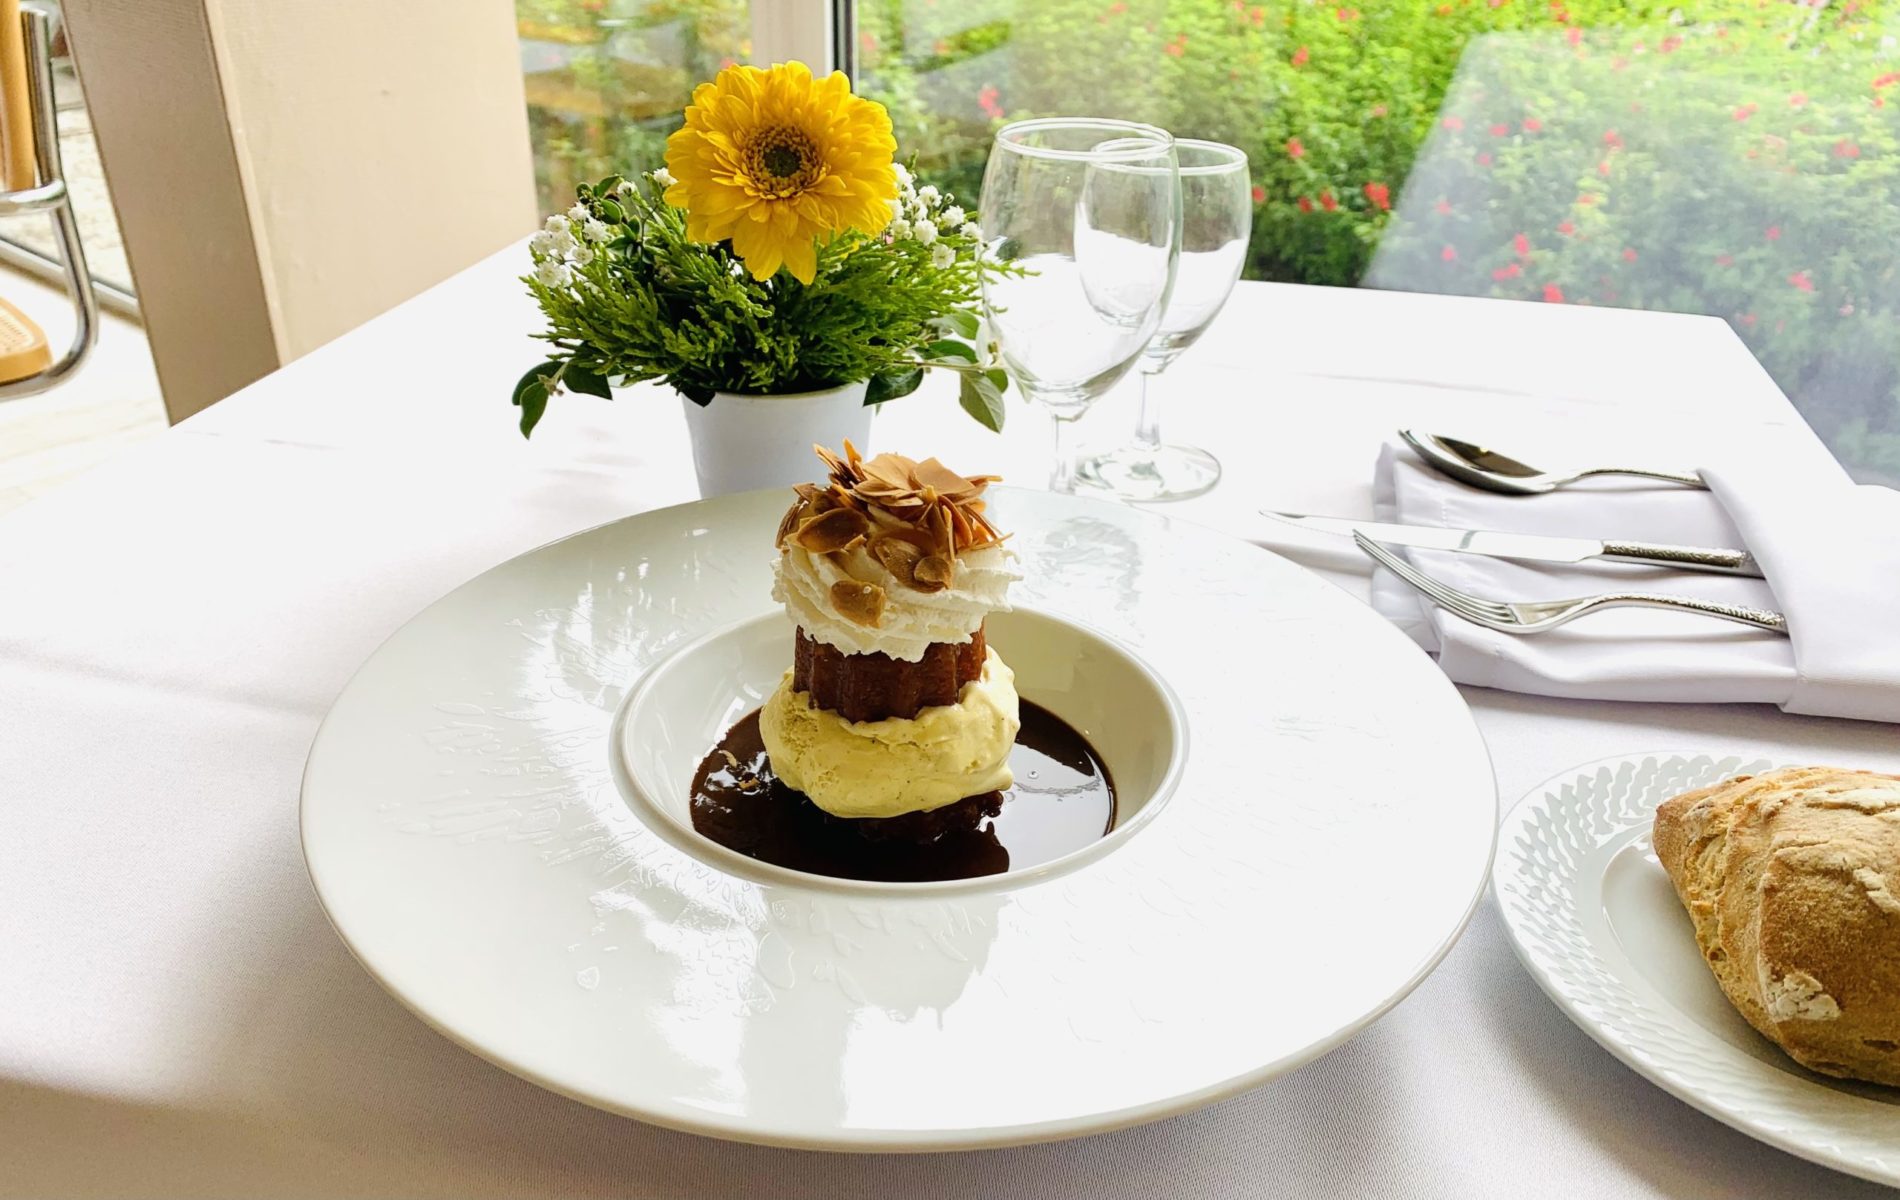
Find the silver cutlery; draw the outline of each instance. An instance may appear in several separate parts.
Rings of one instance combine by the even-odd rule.
[[[1360,531],[1353,532],[1354,540],[1365,553],[1388,568],[1442,609],[1482,627],[1505,633],[1524,634],[1546,631],[1598,610],[1622,607],[1656,608],[1692,612],[1787,635],[1786,618],[1778,612],[1675,596],[1620,591],[1589,597],[1545,601],[1501,602],[1474,596],[1427,576]]]
[[[1563,472],[1544,471],[1478,444],[1454,438],[1404,429],[1398,435],[1431,466],[1450,477],[1476,487],[1505,494],[1529,495],[1546,493],[1585,477],[1604,475],[1635,476],[1700,488],[1708,486],[1699,474],[1626,467],[1596,467]]]
[[[1762,573],[1750,554],[1742,550],[1540,535],[1463,530],[1431,526],[1414,526],[1302,514],[1260,509],[1261,514],[1283,523],[1327,533],[1346,535],[1361,531],[1379,542],[1510,559],[1572,564],[1592,559],[1759,577]]]

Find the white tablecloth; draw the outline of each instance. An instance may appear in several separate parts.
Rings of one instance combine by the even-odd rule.
[[[1202,1112],[1119,1133],[1027,1149],[878,1159],[748,1148],[653,1129],[552,1096],[460,1050],[410,1016],[356,965],[317,909],[298,851],[298,775],[317,722],[352,670],[404,619],[465,577],[560,534],[693,495],[677,400],[657,393],[558,402],[531,444],[514,432],[504,389],[535,356],[517,251],[494,258],[0,523],[0,1195],[863,1197],[1424,1196],[1866,1195],[1878,1190],[1754,1143],[1668,1097],[1603,1053],[1544,998],[1513,959],[1489,899],[1445,964],[1393,1013],[1338,1051],[1294,1074]],[[1366,514],[1378,440],[1398,424],[1478,432],[1505,446],[1583,454],[1616,428],[1642,430],[1667,462],[1708,437],[1765,438],[1807,454],[1820,447],[1726,328],[1713,320],[1406,295],[1243,285],[1218,325],[1161,385],[1180,398],[1173,431],[1217,448],[1230,471],[1221,489],[1183,512],[1271,543],[1363,596],[1368,572],[1351,546],[1249,520],[1254,506]],[[1550,775],[1603,755],[1681,747],[1900,770],[1893,727],[1786,716],[1768,707],[1579,703],[1470,690],[1507,805]],[[1021,407],[1001,441],[968,424],[944,395],[925,393],[883,414],[874,441],[1030,481],[1039,476],[1047,431]]]

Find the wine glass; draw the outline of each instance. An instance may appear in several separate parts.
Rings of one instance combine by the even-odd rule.
[[[984,313],[1007,372],[1026,397],[1048,409],[1055,422],[1056,462],[1050,485],[1054,491],[1073,491],[1075,463],[1065,445],[1068,427],[1125,374],[1156,331],[1174,277],[1181,211],[1173,138],[1160,128],[1123,121],[1091,118],[1046,118],[1010,124],[999,130],[985,171],[980,208],[989,254],[1004,270],[984,279]]]
[[[1213,454],[1198,447],[1162,443],[1153,381],[1199,338],[1224,305],[1245,263],[1252,222],[1249,167],[1246,155],[1236,147],[1208,141],[1176,139],[1179,174],[1184,226],[1177,275],[1158,330],[1140,357],[1140,405],[1133,442],[1078,465],[1082,484],[1104,488],[1129,501],[1180,500],[1207,492],[1220,478],[1221,466]]]

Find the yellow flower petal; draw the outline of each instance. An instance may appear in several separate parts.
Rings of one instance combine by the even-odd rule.
[[[755,279],[768,279],[782,264],[802,283],[814,279],[818,245],[848,228],[875,235],[891,220],[889,202],[896,194],[891,121],[882,105],[853,95],[842,71],[816,79],[802,62],[764,68],[732,66],[695,90],[682,127],[668,138],[665,164],[677,181],[664,193],[667,204],[686,210],[688,237],[700,242],[728,240]]]

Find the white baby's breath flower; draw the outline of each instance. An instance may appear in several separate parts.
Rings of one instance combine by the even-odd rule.
[[[892,221],[887,229],[893,239],[906,239],[912,236],[912,228],[909,222],[900,218]]]
[[[608,241],[612,236],[612,232],[606,224],[596,219],[589,219],[584,223],[582,233],[583,238],[588,241],[598,243]]]
[[[544,223],[543,229],[551,234],[563,234],[569,232],[569,226],[567,217],[557,215],[550,215]]]
[[[962,224],[958,231],[964,237],[980,241],[982,237],[982,231],[979,225],[974,221]]]
[[[935,224],[928,220],[922,220],[915,223],[913,227],[913,235],[917,241],[925,245],[929,245],[935,242],[938,236],[938,230]]]
[[[573,249],[577,244],[570,230],[564,226],[563,228],[550,234],[553,253],[557,256],[563,256]]]
[[[549,260],[539,263],[535,270],[535,278],[546,287],[563,287],[570,281],[571,273],[568,267],[558,261]]]
[[[902,163],[892,165],[899,187],[908,188],[912,183],[912,176],[908,169]]]
[[[676,183],[676,179],[667,168],[661,167],[650,173],[650,177],[659,187],[670,188]]]
[[[917,190],[917,194],[920,200],[928,205],[934,205],[939,202],[941,194],[935,186],[927,185]]]
[[[904,203],[902,198],[893,198],[887,202],[891,211],[891,218],[894,220],[901,218],[904,213]]]
[[[532,254],[538,258],[550,256],[555,251],[556,245],[554,234],[543,230],[533,235],[528,243]]]
[[[615,192],[623,196],[632,195],[637,189],[637,185],[631,180],[627,179],[623,179],[615,186]]]
[[[959,206],[953,205],[944,209],[941,215],[940,223],[945,226],[958,226],[964,223],[966,215],[963,209]]]
[[[577,223],[583,222],[589,219],[591,215],[588,209],[582,204],[578,202],[565,212],[568,220]]]
[[[571,263],[577,267],[584,267],[593,261],[596,253],[590,248],[584,245],[576,247],[570,257]]]
[[[954,249],[946,244],[939,243],[932,247],[931,258],[933,267],[940,269],[946,269],[954,263],[956,256]]]

